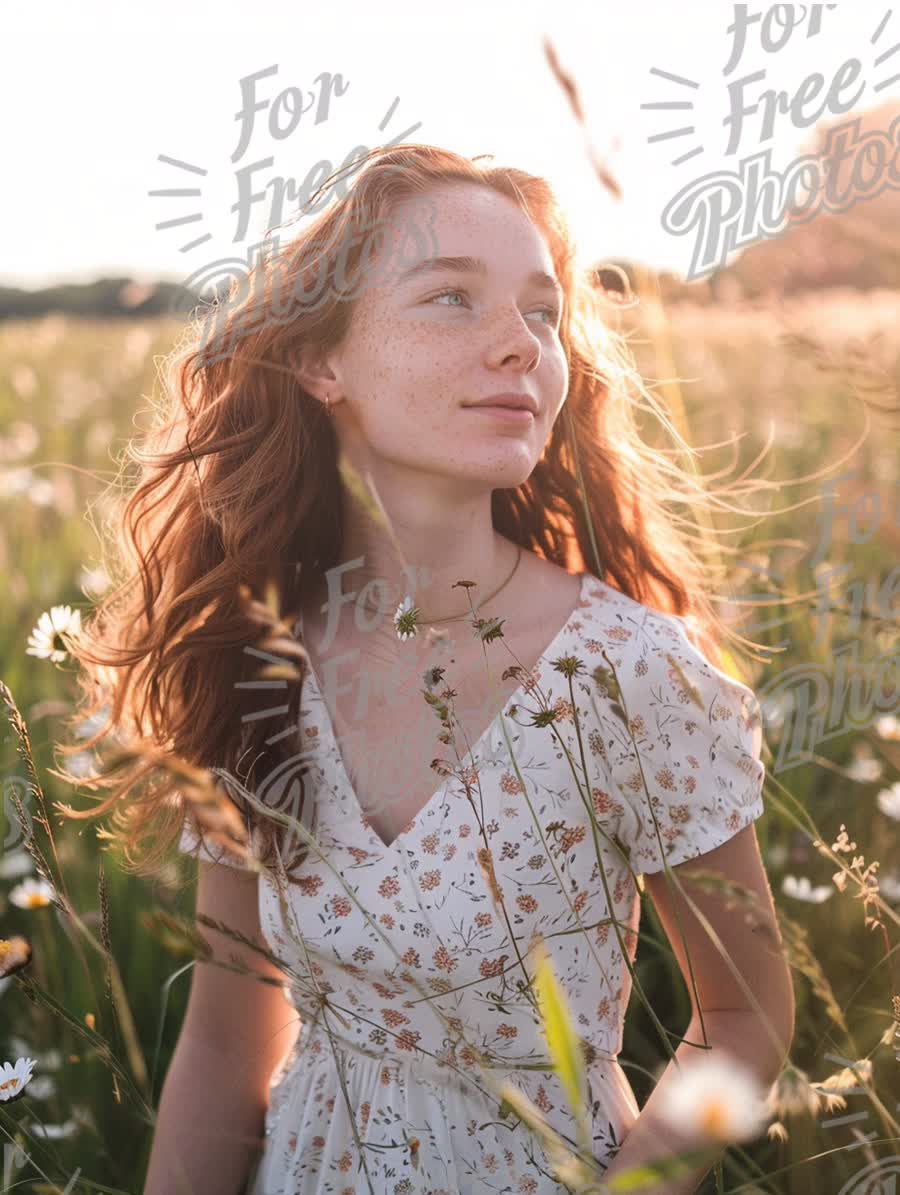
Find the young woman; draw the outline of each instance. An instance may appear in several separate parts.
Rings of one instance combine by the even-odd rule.
[[[112,693],[113,717],[223,780],[250,836],[250,861],[200,840],[174,777],[131,805],[127,842],[153,827],[160,851],[175,841],[200,855],[196,909],[241,937],[200,927],[214,954],[196,967],[189,1006],[161,1100],[144,1193],[283,1193],[519,1192],[542,1195],[568,1190],[534,1131],[500,1101],[493,1081],[513,1084],[574,1149],[576,1121],[548,1055],[533,979],[542,942],[583,1045],[593,1156],[608,1177],[685,1145],[663,1123],[656,1094],[706,1046],[742,1059],[770,1084],[787,1052],[793,1024],[791,988],[752,824],[763,812],[760,714],[752,691],[718,667],[707,575],[664,505],[694,484],[638,437],[632,408],[641,389],[546,182],[514,169],[488,167],[435,147],[410,145],[373,153],[351,185],[260,267],[259,283],[186,350],[162,452],[138,483],[126,524],[139,564],[130,595],[95,626],[130,648]],[[641,1113],[618,1058],[633,979],[642,875],[685,977],[695,1013],[671,1064]],[[259,604],[272,577],[302,649],[302,685],[258,675],[279,659]],[[696,865],[744,885],[760,898],[755,924],[709,888],[685,884]],[[708,1166],[659,1187],[671,1195],[694,1190]]]

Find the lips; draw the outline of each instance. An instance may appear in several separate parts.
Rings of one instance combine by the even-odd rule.
[[[489,396],[476,402],[464,405],[471,406],[478,406],[501,407],[529,411],[536,416],[538,412],[537,402],[532,396],[525,394],[505,393],[494,396]]]

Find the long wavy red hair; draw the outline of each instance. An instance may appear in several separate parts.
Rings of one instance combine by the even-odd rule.
[[[349,327],[368,233],[390,217],[395,204],[453,179],[489,188],[519,204],[546,239],[565,298],[559,334],[569,367],[569,391],[541,458],[527,482],[492,492],[493,527],[506,538],[568,569],[583,569],[654,609],[681,616],[708,658],[719,665],[716,642],[732,634],[713,609],[711,561],[694,551],[710,534],[671,510],[673,502],[697,510],[712,500],[698,477],[674,463],[674,452],[649,447],[637,432],[637,406],[655,413],[682,450],[687,448],[638,374],[626,340],[603,315],[610,310],[594,269],[581,265],[564,213],[546,180],[513,168],[484,164],[438,147],[408,144],[373,151],[355,166],[360,173],[293,238],[263,255],[241,286],[191,323],[163,370],[167,390],[154,427],[127,455],[138,467],[113,521],[105,564],[116,586],[93,611],[74,650],[84,702],[74,721],[107,717],[98,733],[66,751],[95,746],[111,729],[120,743],[152,744],[180,761],[236,777],[263,802],[280,808],[288,788],[300,793],[298,816],[311,827],[305,795],[306,760],[300,714],[302,682],[291,685],[274,734],[272,718],[260,718],[260,690],[250,685],[260,666],[259,645],[272,636],[257,604],[275,591],[281,611],[300,611],[310,576],[342,561],[340,444],[322,405],[305,392],[295,377],[300,351],[338,346]],[[72,818],[112,817],[120,833],[100,832],[123,846],[126,866],[151,875],[180,835],[187,809],[175,774],[139,757],[124,777],[112,770],[82,782],[87,789],[116,789],[91,810],[64,810]],[[279,826],[232,794],[263,863],[276,866]],[[314,296],[315,302],[296,302],[284,317],[284,297]],[[307,853],[302,844],[287,870]]]

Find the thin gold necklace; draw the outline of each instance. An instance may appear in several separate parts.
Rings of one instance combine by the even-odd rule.
[[[510,573],[504,582],[492,593],[486,598],[477,605],[485,605],[498,595],[510,582],[519,565],[522,553],[522,549],[519,544],[515,562]],[[421,615],[418,621],[425,625],[435,625],[446,622],[461,621],[471,615],[471,610],[462,615],[436,619],[431,619]],[[364,604],[368,609],[382,613],[388,613],[379,606],[373,606],[364,598]],[[411,598],[407,594],[407,598],[411,604]]]

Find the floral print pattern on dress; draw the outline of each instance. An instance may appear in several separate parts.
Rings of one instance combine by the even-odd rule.
[[[301,716],[314,733],[318,849],[291,875],[259,877],[260,922],[268,945],[287,967],[285,993],[303,1021],[295,1046],[271,1082],[264,1151],[253,1179],[250,1195],[451,1195],[559,1195],[570,1188],[557,1179],[539,1142],[516,1116],[505,1114],[484,1076],[514,1084],[573,1145],[577,1136],[564,1091],[548,1059],[532,987],[535,940],[541,938],[571,1011],[587,1063],[593,1153],[602,1170],[612,1160],[639,1112],[619,1059],[640,917],[636,876],[712,851],[762,814],[761,722],[754,693],[707,663],[676,616],[658,614],[585,572],[576,609],[467,757],[388,847],[374,834],[347,779],[315,676],[307,677]],[[186,824],[181,847],[210,859]]]

